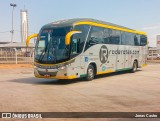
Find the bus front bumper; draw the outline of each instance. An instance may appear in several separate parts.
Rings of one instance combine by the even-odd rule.
[[[34,68],[34,73],[35,77],[40,78],[44,78],[59,79],[73,79],[77,78],[76,75],[67,75],[66,70],[51,69],[46,69]]]

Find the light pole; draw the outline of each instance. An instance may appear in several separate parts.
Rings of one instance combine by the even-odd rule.
[[[13,25],[13,17],[14,7],[18,6],[17,5],[12,3],[10,3],[10,6],[13,7],[12,12],[12,30],[10,31],[12,35],[11,36],[11,44],[13,41],[13,36],[14,32]]]

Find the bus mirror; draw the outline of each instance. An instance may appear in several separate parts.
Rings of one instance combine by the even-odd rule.
[[[71,31],[68,33],[67,34],[65,38],[65,44],[68,45],[70,44],[70,40],[72,35],[74,34],[83,33],[80,31]]]
[[[30,42],[31,39],[39,36],[37,35],[39,34],[33,34],[29,36],[28,36],[26,40],[26,46],[28,46]]]

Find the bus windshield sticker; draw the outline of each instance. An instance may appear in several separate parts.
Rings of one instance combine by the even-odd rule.
[[[106,70],[106,66],[102,66],[102,71],[105,71]]]
[[[88,62],[88,57],[85,57],[85,62]]]

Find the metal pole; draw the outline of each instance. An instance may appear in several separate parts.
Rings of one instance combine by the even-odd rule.
[[[18,61],[17,57],[18,55],[17,54],[17,49],[16,52],[16,64],[18,63],[17,59]]]
[[[13,30],[14,19],[13,21],[14,17],[14,14],[13,16],[14,11],[14,7],[18,6],[16,4],[12,4],[11,2],[10,6],[13,7],[12,12],[12,26],[11,35],[12,33],[11,38],[11,44],[13,41],[14,29]]]
[[[153,59],[153,49],[152,51],[152,61]]]
[[[13,41],[13,36],[14,32],[13,27],[13,17],[14,7],[13,5],[12,14],[12,26],[11,35],[12,33],[11,38],[11,44]]]
[[[32,64],[34,61],[34,52],[33,50],[32,57]]]
[[[16,48],[12,48],[15,50],[15,64],[18,64],[18,60],[17,55],[18,57],[17,53],[18,55],[17,50]]]

